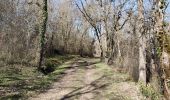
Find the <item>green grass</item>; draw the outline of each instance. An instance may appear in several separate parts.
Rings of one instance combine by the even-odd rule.
[[[104,98],[107,98],[111,100],[131,100],[131,97],[127,94],[129,93],[125,94],[122,92],[121,91],[123,90],[120,90],[121,84],[124,84],[124,82],[127,83],[131,84],[132,81],[129,79],[129,75],[126,73],[121,73],[115,70],[113,70],[113,67],[107,65],[107,64],[101,62],[96,64],[95,65],[97,70],[96,74],[101,74],[100,76],[104,76],[104,78],[100,79],[100,81],[96,83],[98,84],[102,84],[107,83],[105,84],[109,83],[108,87],[103,91],[103,94]],[[98,76],[100,75],[96,75]]]
[[[129,73],[121,73],[117,71],[115,71],[114,72],[113,67],[107,65],[107,64],[100,62],[102,63],[99,63],[95,64],[98,69],[100,73],[102,73],[106,76],[114,78],[114,84],[116,81],[116,83],[128,81],[126,82],[130,81],[129,82],[133,81],[131,80],[129,75],[127,74]]]
[[[151,100],[161,100],[162,99],[162,95],[157,91],[153,88],[154,87],[149,84],[147,86],[141,82],[139,82],[140,90],[143,96],[145,96],[145,97],[150,99]]]
[[[76,56],[69,55],[65,56],[57,56],[47,58],[46,61],[46,67],[51,67],[55,70],[47,75],[44,75],[36,70],[38,69],[34,67],[25,67],[20,65],[16,65],[10,66],[4,68],[0,68],[0,100],[15,100],[26,99],[34,94],[35,95],[38,93],[42,92],[50,87],[53,82],[57,81],[63,73],[67,68],[69,65],[69,60],[70,60],[76,57]]]

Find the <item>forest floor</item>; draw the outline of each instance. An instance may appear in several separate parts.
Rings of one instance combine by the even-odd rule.
[[[143,96],[140,92],[139,87],[136,83],[131,80],[127,74],[118,72],[111,67],[103,63],[99,62],[99,59],[83,58],[79,58],[68,61],[54,71],[52,75],[53,75],[62,69],[65,69],[62,73],[61,77],[55,82],[53,84],[49,89],[39,94],[36,94],[30,98],[28,99],[31,100],[143,100]]]
[[[52,71],[52,70],[56,70],[55,71],[54,73],[48,73],[48,75],[45,75],[38,71],[37,72],[37,67],[34,67],[30,65],[23,65],[16,63],[10,64],[6,64],[2,62],[0,62],[0,100],[25,100],[27,99],[34,94],[36,94],[40,93],[49,89],[54,82],[58,81],[63,74],[63,72],[67,69],[63,67],[66,65],[64,63],[72,59],[75,59],[79,56],[75,55],[63,55],[65,56],[59,55],[54,55],[56,56],[46,58],[45,63],[46,67]]]

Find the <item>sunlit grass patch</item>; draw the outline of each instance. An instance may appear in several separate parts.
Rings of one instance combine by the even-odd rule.
[[[163,96],[157,91],[153,88],[154,87],[149,84],[146,86],[144,83],[140,82],[139,83],[140,90],[142,94],[142,95],[146,97],[147,99],[156,100],[160,100]]]
[[[55,70],[47,75],[43,75],[42,73],[38,72],[36,67],[28,67],[20,65],[10,66],[6,67],[6,69],[3,68],[2,71],[0,68],[0,100],[14,100],[25,99],[32,95],[36,95],[36,93],[42,92],[48,88],[50,88],[51,84],[59,78],[64,72],[67,68],[71,62],[68,61],[72,59],[77,56],[70,56],[68,55],[63,57],[61,56],[57,56],[49,58],[46,59],[46,67],[53,67],[54,69]],[[16,68],[18,69],[15,69]]]

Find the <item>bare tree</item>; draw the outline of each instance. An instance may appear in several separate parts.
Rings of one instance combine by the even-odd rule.
[[[144,11],[143,4],[143,0],[138,0],[138,32],[137,32],[139,40],[139,81],[144,82],[142,83],[146,84],[146,50],[145,52],[146,48],[146,39],[144,33],[143,25],[144,23],[143,24],[144,20]]]
[[[102,45],[101,34],[102,36],[101,24],[102,18],[101,20],[100,16],[95,16],[91,14],[93,13],[87,12],[90,10],[95,11],[94,8],[95,7],[91,8],[90,4],[88,9],[85,8],[85,7],[82,1],[82,0],[80,2],[82,9],[80,7],[77,2],[76,5],[80,11],[83,15],[84,17],[94,29],[95,35],[97,36],[97,40],[98,40],[101,51],[101,61],[104,61],[105,55],[105,53],[103,49],[104,49]],[[93,0],[92,3],[94,2]],[[98,13],[100,13],[99,11]],[[87,1],[86,2],[87,4]]]

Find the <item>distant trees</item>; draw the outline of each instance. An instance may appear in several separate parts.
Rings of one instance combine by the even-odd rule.
[[[101,7],[103,2],[99,3],[99,1],[94,1],[96,0],[89,1],[90,2],[88,5],[88,1],[85,1],[86,3],[86,8],[84,5],[82,0],[81,0],[77,2],[76,1],[76,5],[78,9],[79,9],[86,21],[90,24],[94,31],[95,36],[97,37],[97,41],[99,42],[99,46],[101,51],[101,61],[103,61],[105,57],[106,53],[104,46],[103,47],[102,35],[103,35],[105,34],[101,32],[103,32],[103,28],[102,23],[103,21],[101,13],[102,11],[100,13]],[[78,4],[79,2],[80,4],[80,5]]]
[[[36,40],[38,39],[38,34],[35,34],[36,29],[35,28],[37,20],[35,17],[36,17],[36,12],[32,8],[36,7],[34,6],[32,6],[26,3],[24,4],[26,5],[22,5],[20,4],[24,2],[19,0],[20,1],[15,0],[13,1],[7,0],[5,1],[0,2],[1,7],[0,8],[2,10],[0,16],[1,14],[1,25],[0,23],[1,29],[0,27],[1,47],[0,51],[1,53],[1,57],[0,58],[6,62],[12,64],[19,64],[30,65],[28,64],[34,65],[36,66],[38,61],[34,59],[36,59],[37,44]]]
[[[93,42],[93,38],[89,33],[90,28],[89,28],[87,23],[84,23],[84,19],[82,19],[79,13],[75,8],[71,1],[62,2],[58,9],[53,10],[51,2],[47,0],[40,1],[34,0],[6,0],[7,1],[2,0],[0,3],[0,41],[0,62],[4,64],[11,65],[35,66],[37,66],[38,70],[42,71],[44,66],[44,62],[45,56],[50,56],[60,52],[62,54],[66,53],[75,54],[80,54],[83,56],[91,56],[93,47],[92,42]],[[53,14],[55,10],[59,12],[57,14]],[[69,6],[64,7],[65,4]],[[48,19],[48,17],[52,18],[54,19]]]
[[[84,20],[81,16],[80,12],[78,12],[78,11],[73,3],[73,1],[69,0],[65,1],[62,1],[56,10],[58,13],[54,15],[53,14],[53,19],[49,22],[49,26],[51,30],[51,33],[53,37],[51,40],[52,42],[51,46],[53,47],[54,51],[60,54],[68,53],[79,54],[83,56],[92,56],[92,50],[93,46],[92,44],[93,38],[91,33],[90,35],[90,28],[88,23],[84,21]]]
[[[170,94],[168,85],[169,79],[170,44],[169,40],[168,27],[165,17],[167,4],[167,0],[150,0],[147,2],[145,0],[124,0],[62,0],[56,3],[49,0],[1,0],[0,3],[0,63],[4,63],[8,65],[19,64],[26,66],[38,66],[39,71],[43,69],[44,61],[45,57],[54,55],[55,53],[62,54],[78,54],[82,56],[93,56],[95,47],[99,47],[101,61],[105,62],[110,65],[113,65],[120,68],[122,72],[127,72],[132,76],[135,81],[139,81],[145,84],[151,84],[156,91],[162,92],[161,87],[163,87],[163,91],[167,98],[168,98]],[[150,4],[146,6],[146,3]]]
[[[1,46],[0,53],[0,60],[4,62],[2,63],[8,64],[5,66],[12,65],[35,66],[39,66],[38,68],[43,65],[42,64],[43,54],[44,50],[41,48],[44,48],[45,39],[46,27],[47,18],[44,16],[47,16],[47,11],[44,12],[43,10],[47,10],[47,0],[45,3],[36,1],[37,0],[27,0],[29,1],[23,0],[16,0],[10,1],[12,0],[5,0],[7,1],[2,0],[0,3],[1,7],[0,6],[1,11],[0,15],[1,19],[0,30],[1,43],[0,48]],[[44,5],[44,6],[41,5],[45,4]]]
[[[94,31],[95,36],[97,37],[97,41],[99,42],[99,46],[101,50],[101,60],[106,62],[109,64],[113,64],[119,63],[121,57],[120,42],[120,36],[121,38],[123,28],[126,24],[129,19],[130,14],[128,14],[132,7],[130,6],[127,8],[125,8],[128,1],[124,0],[119,1],[99,0],[100,1],[94,0],[88,1],[88,0],[83,2],[82,0],[80,1],[76,1],[77,8],[79,9],[83,16],[89,24],[90,24]],[[116,5],[114,4],[117,3]],[[126,19],[125,17],[126,15]]]

